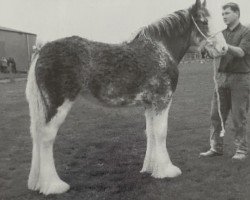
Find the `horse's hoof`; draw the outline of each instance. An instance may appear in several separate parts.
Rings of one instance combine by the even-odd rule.
[[[153,177],[156,178],[173,178],[178,176],[182,174],[181,170],[177,167],[176,166],[171,164],[172,165],[168,165],[166,168],[162,169],[156,168],[155,169],[152,174]]]
[[[140,172],[141,173],[152,173],[152,170],[144,168],[142,168]]]
[[[39,188],[40,188],[38,179],[33,177],[31,177],[33,178],[29,177],[28,182],[28,189],[35,191],[39,190]]]
[[[56,180],[52,181],[41,184],[40,191],[40,193],[43,193],[44,195],[55,194],[60,194],[65,192],[69,190],[70,186],[68,184],[61,180]]]

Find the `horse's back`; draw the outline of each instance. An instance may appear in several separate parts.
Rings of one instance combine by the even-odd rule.
[[[125,105],[149,102],[153,101],[156,92],[160,95],[164,95],[172,87],[168,85],[172,83],[172,75],[170,72],[174,71],[173,76],[179,73],[175,71],[176,66],[170,61],[168,53],[159,43],[148,40],[137,40],[130,43],[125,43],[118,45],[112,45],[94,44],[91,53],[91,63],[92,75],[88,85],[91,92],[95,97],[107,104],[112,105]]]

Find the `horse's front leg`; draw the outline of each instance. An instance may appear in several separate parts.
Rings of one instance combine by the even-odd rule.
[[[152,108],[147,108],[145,112],[146,124],[146,129],[145,131],[147,139],[146,155],[145,156],[143,166],[141,171],[140,171],[141,173],[146,172],[151,173],[153,172],[155,148],[155,140],[153,132],[153,112]]]
[[[166,108],[160,111],[152,110],[153,119],[152,122],[152,132],[154,136],[155,141],[153,149],[154,149],[152,156],[152,160],[154,161],[153,165],[152,176],[156,178],[175,177],[181,174],[181,170],[177,167],[173,165],[170,159],[166,146],[166,141],[168,125],[168,115],[172,100],[170,100]]]

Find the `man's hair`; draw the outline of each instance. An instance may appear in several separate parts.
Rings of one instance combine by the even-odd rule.
[[[227,3],[221,7],[224,9],[224,10],[228,8],[229,8],[234,12],[238,12],[238,13],[240,17],[240,9],[238,4],[233,2],[229,2],[231,3]]]

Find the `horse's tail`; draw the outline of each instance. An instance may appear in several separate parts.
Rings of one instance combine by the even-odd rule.
[[[29,106],[30,116],[31,122],[31,130],[30,130],[33,137],[33,133],[37,131],[33,130],[32,129],[33,128],[37,127],[37,126],[39,122],[40,127],[44,125],[45,125],[45,116],[46,111],[44,102],[39,89],[37,83],[35,72],[36,63],[39,57],[39,53],[35,53],[32,57],[32,60],[29,71],[28,76],[26,88],[26,98],[28,102]]]

